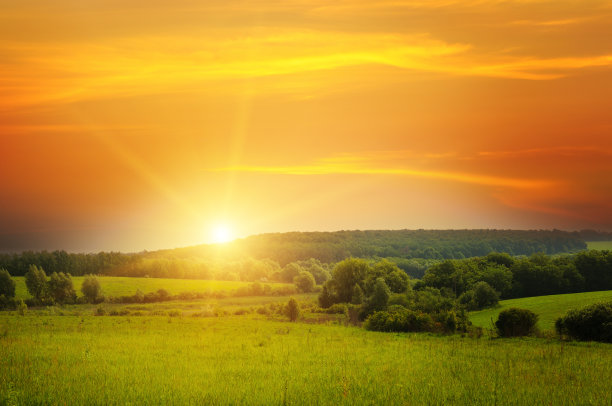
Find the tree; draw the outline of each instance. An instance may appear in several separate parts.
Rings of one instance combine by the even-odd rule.
[[[300,308],[298,303],[294,298],[290,298],[289,302],[287,304],[285,309],[285,313],[288,318],[292,322],[296,321],[300,315]]]
[[[499,293],[491,287],[488,283],[482,281],[476,283],[473,287],[474,294],[473,299],[475,303],[477,309],[481,309],[487,307],[493,306],[498,304],[499,298]]]
[[[315,285],[315,280],[313,276],[310,272],[306,271],[301,271],[298,276],[294,277],[294,283],[300,292],[306,293],[310,292],[314,289]]]
[[[363,285],[364,281],[370,270],[368,263],[364,259],[350,258],[340,262],[334,267],[332,280],[336,283],[335,284],[337,295],[337,300],[342,303],[347,303],[351,301],[353,292],[354,285],[357,284]]]
[[[324,283],[320,294],[318,298],[319,306],[323,308],[328,308],[336,302],[333,292],[333,281],[330,280]]]
[[[48,291],[51,297],[55,301],[62,304],[65,303],[73,303],[76,299],[76,293],[74,289],[72,280],[69,274],[59,273],[55,272],[51,274],[48,284]]]
[[[3,295],[8,298],[11,298],[15,296],[15,286],[16,286],[15,282],[11,277],[7,270],[0,268],[0,295]]]
[[[92,275],[88,275],[84,280],[81,287],[81,291],[85,297],[87,301],[91,303],[95,303],[101,296],[101,289],[100,284],[97,278]]]
[[[47,278],[45,273],[43,269],[35,265],[30,265],[28,271],[25,275],[25,280],[28,291],[37,301],[44,301],[47,297]]]
[[[282,280],[288,282],[292,282],[296,276],[298,276],[303,270],[303,268],[297,263],[293,262],[286,265],[281,272],[281,276]]]
[[[351,301],[352,304],[359,305],[363,303],[364,299],[364,293],[359,284],[355,284]]]
[[[370,314],[376,311],[381,311],[386,309],[391,292],[384,279],[381,277],[377,279],[373,289],[372,295],[368,297],[364,311],[365,315]]]

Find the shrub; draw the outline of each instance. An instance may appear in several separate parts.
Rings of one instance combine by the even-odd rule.
[[[15,286],[16,286],[15,282],[11,277],[7,270],[0,268],[0,295],[3,295],[8,298],[13,298],[15,295]]]
[[[338,303],[333,305],[332,305],[324,311],[327,313],[330,314],[343,314],[347,313],[348,309],[346,304],[342,303]]]
[[[434,327],[434,323],[430,315],[406,309],[400,306],[394,306],[388,311],[379,311],[374,313],[368,317],[365,323],[366,330],[392,332],[414,332],[433,331]]]
[[[104,316],[106,314],[106,310],[101,306],[98,306],[94,314],[96,316]]]
[[[17,305],[17,310],[19,314],[23,316],[26,314],[27,310],[27,306],[23,300],[21,299],[20,299]]]
[[[596,303],[578,310],[577,309],[571,310],[564,316],[556,320],[555,327],[559,334],[568,336],[574,339],[586,341],[591,340],[612,343],[612,301],[605,303]]]
[[[299,305],[295,299],[291,297],[285,309],[285,313],[289,320],[293,322],[297,320],[300,314],[300,310]]]
[[[314,277],[310,272],[306,271],[300,271],[298,275],[293,279],[294,283],[299,291],[302,292],[307,293],[312,291],[316,285]]]
[[[101,289],[100,284],[97,278],[92,275],[88,275],[84,280],[81,287],[81,291],[89,303],[93,303],[97,302],[101,296]]]
[[[525,336],[535,333],[538,316],[530,310],[515,308],[514,307],[501,311],[495,324],[496,328],[500,336],[505,337]]]

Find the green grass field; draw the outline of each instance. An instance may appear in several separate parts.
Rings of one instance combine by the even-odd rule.
[[[491,320],[495,321],[500,311],[512,307],[528,309],[539,315],[538,327],[542,330],[553,330],[555,321],[558,317],[562,316],[570,309],[579,308],[600,301],[612,301],[612,291],[600,291],[596,292],[588,292],[569,294],[532,297],[506,300],[500,301],[500,306],[495,308],[474,312],[470,314],[470,319],[474,325],[487,328],[491,328],[492,324]]]
[[[587,248],[591,250],[612,250],[612,241],[594,241],[588,242],[587,240]]]
[[[198,318],[59,316],[17,316],[4,313],[0,315],[0,404],[62,404],[93,405],[156,404],[177,405],[202,404],[313,405],[317,404],[376,405],[468,404],[473,405],[564,404],[611,404],[612,346],[604,344],[572,344],[541,339],[478,339],[410,334],[376,333],[353,327],[283,322],[253,317]]]
[[[251,282],[229,281],[199,280],[177,279],[116,277],[98,276],[104,295],[113,297],[120,296],[133,295],[139,288],[143,293],[154,292],[160,289],[164,289],[173,294],[178,294],[182,292],[195,292],[222,291],[230,293],[244,286],[248,286]],[[14,277],[16,284],[16,297],[25,299],[30,297],[26,287],[24,277]],[[73,283],[78,295],[81,295],[80,290],[84,277],[72,277]],[[290,286],[286,284],[273,283],[268,283],[273,287]]]

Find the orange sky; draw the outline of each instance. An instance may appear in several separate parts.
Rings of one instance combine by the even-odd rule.
[[[471,0],[347,1],[160,1],[0,0],[0,250],[61,249],[84,251],[170,248],[211,241],[210,230],[224,223],[238,236],[274,231],[409,228],[511,228],[612,229],[612,4],[608,1]]]

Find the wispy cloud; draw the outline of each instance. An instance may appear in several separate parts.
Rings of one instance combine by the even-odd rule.
[[[342,156],[322,159],[308,165],[281,166],[243,165],[215,168],[210,171],[219,172],[248,172],[287,175],[332,175],[336,174],[351,175],[374,175],[405,176],[475,184],[487,186],[526,189],[548,187],[553,186],[556,182],[544,179],[534,179],[493,176],[481,173],[470,173],[455,171],[430,170],[406,165],[391,165],[384,159],[390,156],[384,152],[379,155],[372,153],[366,155]]]

